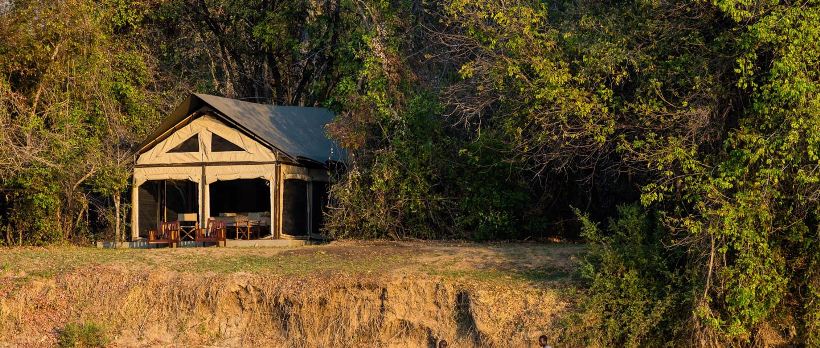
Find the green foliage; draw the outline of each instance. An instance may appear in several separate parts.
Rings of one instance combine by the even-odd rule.
[[[484,132],[478,139],[463,145],[454,161],[458,163],[449,174],[456,187],[455,195],[460,198],[458,202],[458,214],[455,219],[457,228],[465,233],[467,238],[483,240],[525,238],[535,229],[543,226],[525,224],[534,217],[528,215],[534,209],[532,204],[533,196],[528,190],[528,181],[518,175],[521,170],[514,161],[499,161],[509,150],[499,137]]]
[[[528,237],[542,226],[537,216],[539,209],[530,203],[538,198],[540,193],[532,191],[521,163],[517,158],[505,159],[515,150],[507,143],[504,132],[462,133],[439,116],[445,111],[439,90],[430,85],[420,85],[416,83],[418,69],[430,69],[432,74],[449,67],[422,67],[401,58],[409,50],[425,50],[418,42],[401,38],[425,34],[420,23],[425,20],[410,4],[392,4],[377,2],[368,5],[380,10],[372,22],[363,22],[349,46],[357,60],[349,67],[355,71],[340,82],[334,98],[343,112],[330,132],[352,152],[350,166],[333,190],[331,195],[335,202],[327,227],[329,232],[338,237],[383,238],[462,238],[478,240]]]
[[[679,266],[685,258],[680,252],[665,246],[665,231],[656,217],[637,204],[619,206],[618,217],[610,220],[606,231],[601,231],[596,224],[576,210],[582,225],[582,235],[588,242],[588,251],[581,264],[581,276],[588,284],[588,292],[582,301],[580,310],[570,322],[566,339],[585,346],[675,346],[675,338],[683,334],[676,324],[686,318],[687,298],[683,285],[686,278]]]
[[[708,246],[701,244],[697,253],[714,255],[708,261],[694,267],[709,271],[703,280],[693,283],[706,287],[695,312],[704,326],[704,334],[715,341],[732,340],[750,342],[756,339],[756,333],[769,326],[784,331],[786,337],[813,336],[813,320],[800,319],[796,331],[783,328],[793,325],[787,317],[800,316],[804,309],[795,303],[810,302],[813,274],[806,266],[818,251],[809,244],[816,238],[820,183],[817,171],[820,161],[816,153],[819,147],[820,119],[816,111],[819,104],[820,73],[817,68],[820,51],[816,44],[820,34],[816,24],[820,18],[820,4],[813,2],[798,6],[764,3],[752,5],[741,2],[721,2],[719,7],[737,23],[738,30],[725,34],[726,41],[733,40],[736,62],[735,92],[749,99],[747,105],[735,111],[738,115],[737,127],[731,130],[723,143],[724,151],[710,157],[700,155],[707,167],[694,166],[678,172],[688,177],[686,184],[676,189],[667,184],[665,191],[682,193],[685,198],[681,205],[694,207],[695,212],[679,215],[672,223],[697,238],[708,238]]]
[[[449,151],[442,144],[442,135],[435,130],[439,128],[433,117],[436,105],[423,96],[418,96],[410,102],[408,113],[402,122],[393,122],[389,119],[381,122],[382,130],[389,134],[389,146],[368,158],[369,164],[365,172],[355,166],[333,190],[339,206],[345,209],[332,214],[328,227],[331,232],[341,237],[357,236],[374,238],[383,237],[402,238],[410,236],[417,237],[435,238],[437,230],[446,222],[441,215],[450,203],[443,195],[440,187],[442,162]]]
[[[85,347],[89,348],[94,347],[106,347],[109,343],[109,339],[106,335],[105,330],[99,325],[93,322],[88,321],[81,323],[68,323],[63,329],[59,331],[58,344],[61,347]]]
[[[355,31],[349,48],[356,60],[349,68],[352,72],[340,85],[335,97],[341,108],[351,110],[350,115],[337,121],[331,131],[348,148],[353,151],[349,170],[331,192],[338,208],[333,211],[326,226],[329,232],[338,237],[394,238],[417,237],[435,238],[448,221],[442,215],[451,204],[441,188],[443,162],[448,153],[439,121],[435,119],[439,105],[425,92],[413,93],[403,81],[406,76],[396,55],[399,48],[391,38],[404,28],[396,26],[397,22],[388,19],[360,25],[363,30]],[[393,19],[401,10],[374,4],[386,11],[380,15]]]
[[[174,88],[182,94],[192,91],[211,93],[253,101],[292,105],[319,106],[327,102],[340,78],[349,74],[348,66],[358,64],[347,45],[358,37],[357,16],[353,1],[327,1],[207,0],[201,1],[165,0],[160,2],[134,1],[144,5],[148,3],[150,9],[140,27],[148,47],[162,69],[163,77],[177,80],[176,84],[165,81],[166,88]]]
[[[131,33],[145,8],[131,2],[115,1],[100,3],[81,0],[71,0],[44,7],[38,2],[16,1],[8,11],[0,16],[1,46],[4,53],[0,60],[0,79],[3,83],[1,123],[6,131],[0,138],[0,158],[4,164],[0,169],[0,186],[5,207],[0,213],[2,223],[7,225],[4,241],[11,244],[39,244],[70,240],[81,241],[90,237],[89,232],[104,233],[99,223],[90,220],[92,205],[101,200],[112,200],[126,191],[132,156],[128,148],[139,141],[159,117],[154,94],[148,89],[154,77],[144,52],[126,43],[134,38]],[[97,205],[94,209],[103,214],[110,207]]]
[[[712,5],[700,2],[557,3],[548,9],[538,3],[454,2],[447,7],[449,45],[464,45],[467,58],[459,67],[462,79],[458,91],[468,91],[456,106],[465,117],[479,117],[480,124],[500,125],[520,155],[548,170],[612,170],[632,176],[643,192],[641,202],[664,218],[654,234],[669,245],[667,253],[692,261],[670,265],[665,259],[648,259],[643,268],[675,271],[678,280],[595,267],[599,279],[591,284],[594,294],[627,294],[650,308],[667,308],[667,297],[646,297],[657,290],[652,284],[672,284],[660,294],[691,293],[688,307],[677,307],[685,314],[671,321],[651,320],[652,316],[636,315],[639,323],[613,335],[604,318],[600,330],[605,343],[636,345],[675,326],[688,324],[699,342],[716,345],[741,344],[811,336],[811,321],[799,318],[805,309],[794,304],[808,302],[806,260],[816,249],[796,249],[790,240],[816,240],[820,186],[818,182],[818,99],[820,50],[817,45],[820,4],[814,1],[797,4],[772,2],[720,1]],[[595,239],[590,242],[610,245],[610,264],[621,264],[639,249],[635,242],[622,249],[618,239]],[[603,315],[616,314],[611,323],[628,322],[616,313],[634,311],[630,301],[616,301],[617,297],[591,309]],[[485,105],[484,114],[472,111]]]
[[[8,232],[7,241],[22,243],[23,237],[30,243],[36,245],[43,245],[61,241],[63,237],[60,231],[60,227],[54,217],[58,215],[60,204],[58,197],[59,188],[55,183],[52,173],[46,168],[32,168],[5,182],[6,187],[11,189],[12,194],[6,196],[6,200],[13,202],[16,209],[10,210],[4,220],[8,221],[10,226],[16,226],[15,230]]]

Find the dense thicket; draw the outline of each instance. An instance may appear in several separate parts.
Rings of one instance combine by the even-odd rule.
[[[556,236],[585,239],[591,247],[581,272],[589,291],[566,335],[588,345],[712,345],[820,344],[820,226],[820,4],[816,0],[794,1],[507,1],[251,0],[60,0],[47,5],[34,1],[0,1],[0,232],[4,244],[36,244],[112,236],[124,223],[132,147],[190,90],[277,104],[323,105],[339,112],[328,132],[350,150],[349,163],[333,188],[327,231],[338,237],[507,239]]]

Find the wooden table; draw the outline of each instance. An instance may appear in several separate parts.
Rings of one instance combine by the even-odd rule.
[[[252,229],[253,228],[261,229],[263,227],[268,227],[270,219],[249,219],[243,215],[237,215],[235,216],[222,216],[214,217],[215,219],[226,222],[226,228],[233,228],[235,232],[235,239],[240,239],[240,228],[246,228],[243,234],[247,240],[251,239]]]

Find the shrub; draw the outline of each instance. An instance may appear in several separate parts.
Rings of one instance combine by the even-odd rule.
[[[99,325],[93,322],[86,321],[82,323],[68,323],[59,333],[58,343],[60,347],[105,347],[109,342],[104,329]]]
[[[663,346],[675,343],[672,337],[680,337],[676,325],[687,312],[686,307],[687,298],[679,291],[684,278],[676,265],[684,258],[664,246],[662,238],[665,234],[656,217],[638,205],[618,206],[618,217],[609,221],[607,230],[602,232],[592,220],[576,211],[582,225],[582,235],[588,242],[588,250],[581,263],[581,276],[588,288],[588,293],[581,302],[579,310],[569,321],[568,339],[583,346]]]

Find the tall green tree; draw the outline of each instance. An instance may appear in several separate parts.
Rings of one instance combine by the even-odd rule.
[[[126,187],[127,176],[111,174],[126,171],[131,162],[130,144],[135,143],[158,118],[157,101],[146,87],[152,82],[153,74],[148,66],[150,59],[127,40],[129,34],[119,34],[128,18],[119,12],[124,4],[116,1],[106,2],[66,0],[47,6],[35,1],[15,1],[0,17],[0,102],[0,122],[4,131],[0,137],[0,157],[3,163],[0,173],[0,187],[5,208],[1,219],[5,227],[5,243],[42,243],[89,238],[90,228],[110,221],[91,221],[95,212],[107,216],[107,204],[98,205],[99,200],[119,201]],[[111,222],[119,225],[121,213],[117,213]]]
[[[167,0],[151,6],[149,16],[138,25],[148,36],[152,53],[158,58],[163,71],[181,82],[181,87],[256,102],[313,106],[322,105],[329,100],[350,58],[345,46],[349,39],[348,33],[355,24],[350,15],[352,5],[349,1],[335,0],[313,1],[278,0],[227,1],[215,0]]]

